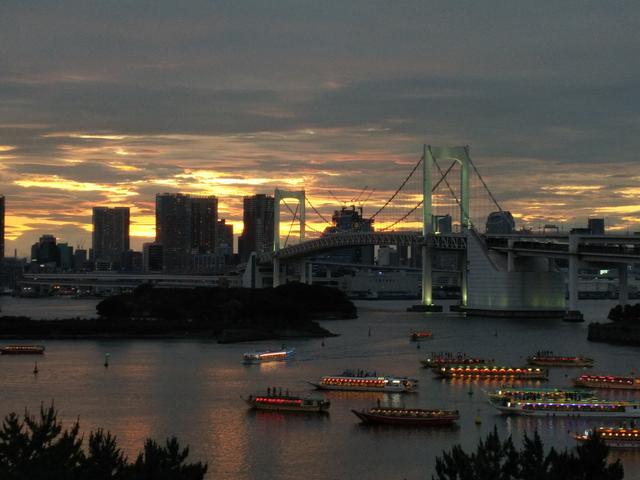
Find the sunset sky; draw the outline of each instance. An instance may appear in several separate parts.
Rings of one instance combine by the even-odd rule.
[[[522,224],[557,223],[566,227],[586,224],[587,216],[606,216],[608,228],[640,232],[640,4],[636,1],[509,2],[505,1],[187,1],[8,1],[0,2],[0,194],[7,196],[7,254],[27,254],[29,246],[43,233],[54,233],[60,240],[90,248],[91,206],[131,206],[133,248],[154,237],[154,194],[161,192],[213,193],[220,198],[220,213],[241,230],[243,195],[304,188],[317,207],[327,215],[337,206],[329,191],[345,201],[356,196],[365,185],[376,189],[367,207],[370,213],[388,197],[419,157],[422,145],[470,145],[473,159],[504,208],[511,210]]]

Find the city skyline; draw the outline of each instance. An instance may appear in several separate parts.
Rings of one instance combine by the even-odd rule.
[[[455,5],[445,2],[324,4],[230,5],[193,4],[181,10],[159,1],[153,9],[130,5],[124,21],[119,11],[98,5],[86,9],[76,1],[51,5],[5,5],[0,8],[4,38],[0,50],[4,62],[0,80],[0,194],[6,195],[6,255],[26,255],[35,240],[47,232],[70,244],[90,244],[92,207],[100,206],[131,208],[131,246],[137,250],[155,237],[154,195],[165,192],[218,196],[219,215],[242,232],[242,197],[259,193],[273,194],[273,188],[305,189],[317,208],[328,215],[338,206],[328,190],[348,201],[366,185],[376,189],[367,208],[379,205],[398,186],[398,172],[408,170],[420,154],[422,144],[470,144],[474,159],[494,193],[520,224],[547,222],[581,227],[589,216],[606,216],[608,230],[640,230],[640,209],[636,152],[638,147],[635,79],[638,75],[636,33],[640,6],[623,2],[615,8],[595,2],[567,2],[560,5]],[[23,37],[23,24],[29,24],[33,36]],[[37,45],[51,45],[45,52]]]

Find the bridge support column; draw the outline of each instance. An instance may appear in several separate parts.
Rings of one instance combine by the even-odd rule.
[[[515,242],[512,238],[508,239],[508,249],[509,249],[507,253],[507,272],[511,272],[515,271],[515,254],[513,251],[514,246]]]
[[[280,285],[280,263],[279,258],[275,257],[273,259],[273,288],[274,288]]]
[[[432,265],[431,252],[426,245],[422,245],[422,290],[421,301],[423,306],[430,306],[433,304],[432,297]]]
[[[300,269],[300,283],[306,284],[307,282],[307,263],[303,260],[302,260],[299,267]]]
[[[460,281],[461,303],[461,307],[467,307],[468,301],[468,262],[467,255],[466,251],[462,253],[460,267]]]
[[[569,237],[569,273],[568,277],[569,303],[569,309],[566,313],[564,319],[566,321],[580,322],[584,320],[582,313],[578,309],[577,305],[578,299],[578,279],[579,259],[578,254],[579,236],[574,234]]]
[[[619,264],[618,269],[618,284],[619,296],[619,304],[622,306],[629,304],[628,279],[628,271],[627,264],[625,263],[623,264]]]

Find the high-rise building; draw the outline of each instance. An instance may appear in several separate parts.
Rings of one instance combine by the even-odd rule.
[[[156,243],[162,244],[164,258],[163,263],[164,270],[173,272],[183,270],[188,264],[188,255],[191,250],[191,201],[188,195],[177,193],[165,193],[156,195]]]
[[[605,235],[605,218],[588,218],[588,228],[591,234],[596,235]]]
[[[218,206],[218,199],[214,196],[190,196],[191,210],[191,216],[190,223],[191,231],[190,235],[191,239],[191,252],[201,254],[214,252],[216,240],[216,229]]]
[[[102,264],[110,263],[113,269],[119,268],[122,260],[123,253],[129,250],[130,209],[127,207],[118,207],[114,208],[106,207],[93,207],[93,225],[92,242],[93,260]]]
[[[74,252],[73,259],[73,263],[75,271],[82,271],[87,270],[88,265],[87,264],[88,260],[87,255],[87,249],[77,248]]]
[[[452,219],[451,215],[448,214],[444,215],[433,215],[433,227],[436,232],[442,234],[448,234],[452,233]]]
[[[226,224],[226,219],[218,219],[216,227],[216,253],[229,257],[233,254],[233,246],[234,242],[233,233],[233,224]]]
[[[57,245],[57,241],[55,236],[47,234],[40,236],[40,240],[31,247],[31,262],[40,265],[50,265],[55,267],[60,265],[60,252]]]
[[[348,207],[344,206],[339,210],[335,210],[332,219],[333,225],[325,229],[322,235],[325,236],[338,234],[362,232],[370,232],[374,231],[374,220],[370,218],[365,218],[361,207],[357,208],[354,206]],[[321,257],[326,261],[344,263],[365,264],[370,265],[374,263],[374,246],[361,246],[334,250],[327,254]]]
[[[5,197],[2,195],[0,195],[0,261],[4,260],[4,247],[5,225]]]
[[[509,211],[490,212],[486,222],[486,234],[512,234],[515,230],[515,222],[512,215]]]
[[[267,252],[273,250],[274,224],[274,197],[263,194],[259,194],[252,196],[244,197],[244,205],[243,216],[244,226],[242,234],[239,238],[239,252],[241,261],[247,261],[252,252]]]
[[[73,247],[66,243],[59,243],[57,246],[59,251],[59,255],[60,261],[59,265],[62,270],[67,271],[72,269],[74,265],[73,260]]]

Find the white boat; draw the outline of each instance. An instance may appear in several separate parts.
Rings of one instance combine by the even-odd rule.
[[[269,362],[282,361],[287,361],[293,356],[295,349],[293,348],[287,349],[283,349],[274,351],[270,350],[251,352],[245,352],[243,355],[243,364],[257,364]]]
[[[379,376],[367,372],[355,373],[347,371],[342,373],[341,375],[325,376],[318,382],[308,382],[318,389],[325,390],[360,391],[377,392],[391,392],[396,393],[411,392],[416,390],[418,385],[418,380],[413,378],[389,376]]]
[[[511,415],[536,416],[569,416],[611,418],[640,418],[640,403],[636,402],[627,402],[600,400],[568,401],[521,401],[506,399],[502,401],[498,400],[490,399],[489,402],[504,414]]]
[[[582,434],[575,434],[574,437],[579,443],[582,443],[589,439],[589,437],[595,433],[597,433],[607,446],[613,448],[617,448],[640,449],[640,429],[634,428],[629,428],[622,426],[607,426],[593,429],[587,430]]]

